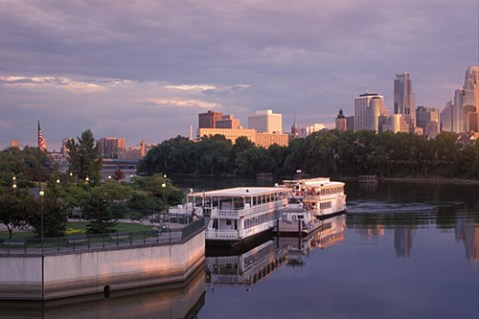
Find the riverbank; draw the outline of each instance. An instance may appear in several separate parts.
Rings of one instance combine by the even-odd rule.
[[[435,177],[423,178],[411,177],[397,178],[389,177],[387,178],[382,178],[382,180],[387,181],[407,182],[424,183],[431,183],[438,184],[436,183],[447,184],[464,184],[479,185],[479,179],[471,179],[451,178]]]
[[[378,176],[378,181],[388,181],[399,182],[416,183],[451,184],[474,185],[479,185],[479,179],[474,179],[452,178],[439,177],[387,177],[379,178]],[[337,179],[345,181],[357,181],[359,177],[350,177],[342,176]]]

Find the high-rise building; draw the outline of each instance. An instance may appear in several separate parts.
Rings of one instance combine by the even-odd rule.
[[[347,116],[346,119],[347,130],[349,130],[353,131],[354,129],[355,117],[353,116]]]
[[[347,122],[346,118],[343,113],[343,109],[339,109],[339,112],[337,117],[335,121],[335,129],[339,130],[340,131],[346,131],[347,129]]]
[[[282,114],[275,114],[270,110],[263,111],[256,111],[255,115],[248,117],[248,129],[254,129],[258,132],[273,133],[282,133]]]
[[[450,99],[446,104],[444,108],[440,113],[440,131],[448,132],[452,132],[453,130],[453,114],[454,110],[453,103]]]
[[[439,132],[439,111],[437,108],[431,107],[418,106],[416,109],[416,127],[422,128],[423,134],[430,138],[435,138]]]
[[[217,121],[221,120],[221,119],[223,115],[221,112],[217,112],[209,111],[206,113],[200,113],[198,116],[199,121],[198,126],[198,128],[216,128],[216,125]]]
[[[125,139],[123,138],[109,137],[98,139],[97,143],[99,146],[100,155],[105,158],[124,159],[126,154],[125,149]]]
[[[385,115],[388,113],[384,105],[384,98],[376,93],[371,93],[367,92],[362,94],[355,98],[354,131],[367,130],[374,130],[379,133],[379,115]]]
[[[394,133],[403,132],[408,132],[410,131],[410,127],[409,125],[402,114],[394,114],[389,117],[388,117],[386,122],[383,126],[383,132],[388,131],[390,131]]]
[[[469,113],[479,112],[479,66],[469,66],[466,71],[464,84],[462,89],[456,89],[454,96],[454,101],[452,115],[452,131],[458,133],[471,130],[471,128],[477,127],[479,124],[475,122],[476,116],[474,115],[470,116]],[[469,123],[472,118],[473,123]]]
[[[396,78],[394,81],[394,114],[402,114],[410,126],[410,131],[413,132],[415,125],[415,98],[414,94],[412,90],[412,81],[410,78],[410,73],[396,74]]]

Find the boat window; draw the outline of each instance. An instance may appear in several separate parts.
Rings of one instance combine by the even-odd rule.
[[[288,202],[291,204],[298,204],[302,202],[302,199],[297,197],[291,197]]]
[[[332,207],[332,202],[323,202],[325,203],[320,203],[320,209],[328,209]]]
[[[215,229],[218,229],[218,221],[219,220],[215,219],[213,221],[213,226],[211,226]]]

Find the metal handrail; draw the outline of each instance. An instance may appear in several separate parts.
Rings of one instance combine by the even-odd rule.
[[[45,238],[42,242],[39,238],[11,239],[0,240],[0,256],[41,255],[75,252],[94,250],[104,250],[121,248],[157,245],[166,245],[184,242],[204,229],[204,219],[199,219],[187,225],[177,228],[170,228],[162,227],[158,229],[136,232],[122,232],[102,234],[86,234],[71,236],[49,238]]]

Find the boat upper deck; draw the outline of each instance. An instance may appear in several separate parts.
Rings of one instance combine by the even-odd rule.
[[[343,186],[346,184],[342,182],[332,181],[330,181],[330,179],[326,177],[318,177],[320,178],[305,179],[291,180],[287,180],[283,181],[284,184],[289,187],[295,186],[299,186],[303,188],[320,188],[318,187],[325,188]]]
[[[200,192],[196,192],[188,194],[188,197],[223,197],[227,198],[238,197],[242,198],[245,197],[250,197],[259,196],[278,193],[285,193],[289,190],[279,187],[236,187],[238,188],[233,188],[216,190]]]

